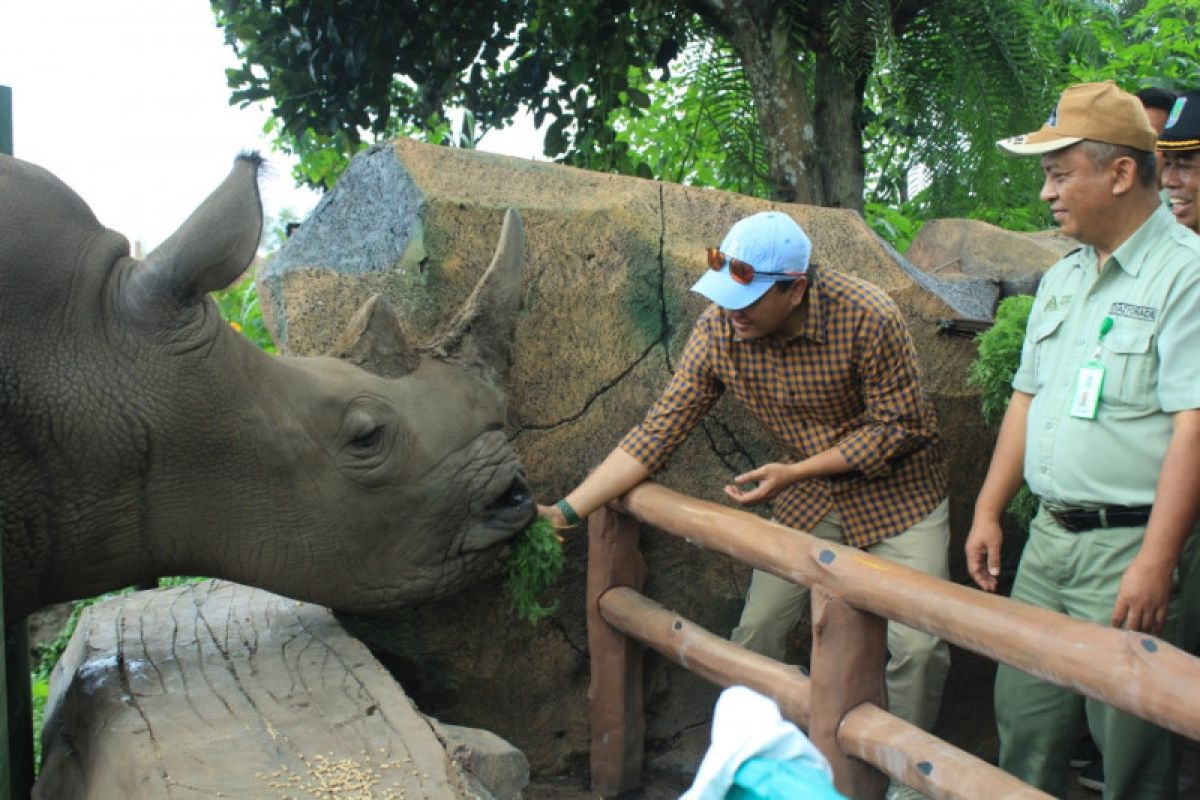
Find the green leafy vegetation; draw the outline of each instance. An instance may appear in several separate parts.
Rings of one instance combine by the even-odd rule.
[[[241,64],[226,73],[234,104],[272,102],[280,144],[297,155],[318,147],[348,158],[366,142],[383,140],[462,108],[476,115],[481,132],[502,126],[524,111],[545,128],[544,155],[576,166],[684,181],[714,169],[701,152],[715,156],[715,170],[741,182],[741,191],[775,199],[862,209],[865,187],[883,162],[892,185],[922,158],[944,191],[957,198],[966,186],[999,198],[1015,196],[998,183],[964,180],[964,169],[1003,162],[992,146],[994,139],[1043,120],[1063,72],[1054,33],[1032,0],[911,0],[828,0],[767,2],[755,12],[740,4],[701,4],[662,0],[571,0],[567,2],[388,3],[322,4],[307,0],[212,0],[213,13]],[[668,133],[668,155],[657,154],[653,128]],[[304,177],[327,186],[328,164]],[[637,119],[646,123],[641,133],[628,126]],[[760,29],[762,19],[771,19],[769,35]],[[864,171],[864,157],[877,165]]]
[[[235,329],[264,351],[270,353],[277,352],[274,343],[264,323],[255,284],[256,268],[251,268],[238,282],[222,290],[213,293],[213,297],[223,318]]]
[[[1012,380],[1019,366],[1027,321],[1033,306],[1033,295],[1019,295],[1004,299],[997,309],[994,326],[978,336],[978,355],[969,367],[968,384],[980,387],[982,391],[981,403],[984,420],[990,425],[998,426],[1002,420],[1012,394]],[[1037,500],[1024,484],[1009,505],[1007,511],[1022,528],[1026,528],[1036,512]]]
[[[911,207],[903,206],[898,208],[875,202],[868,202],[864,209],[864,217],[873,230],[903,254],[924,225],[924,221],[916,216]]]
[[[543,517],[538,517],[515,538],[506,567],[507,573],[506,582],[511,598],[511,608],[518,617],[534,624],[554,613],[557,608],[557,601],[543,606],[541,600],[544,594],[557,580],[565,564],[565,558],[558,535],[550,521]]]

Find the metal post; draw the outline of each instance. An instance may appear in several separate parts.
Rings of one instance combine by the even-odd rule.
[[[0,796],[6,800],[12,797],[10,752],[7,693],[7,638],[5,634],[4,625],[0,622],[0,651],[4,652],[5,658],[0,660],[0,703],[0,719],[7,721],[0,733],[4,739],[0,743]],[[12,92],[10,87],[0,85],[0,154],[13,155],[12,118]],[[2,546],[0,546],[0,621],[4,618],[2,582],[3,569],[2,554]],[[2,541],[2,519],[0,519],[0,544]]]
[[[7,722],[0,729],[3,739],[0,743],[0,799],[28,797],[33,780],[32,704],[29,669],[28,624],[23,620],[8,628],[0,623],[0,651],[5,655],[0,661],[0,719]],[[0,85],[0,154],[14,155],[12,92],[11,87]],[[3,572],[2,547],[0,547],[0,621],[4,619],[2,578]],[[0,529],[0,543],[4,537]]]
[[[14,155],[13,142],[12,105],[12,90],[9,86],[0,85],[0,154]]]

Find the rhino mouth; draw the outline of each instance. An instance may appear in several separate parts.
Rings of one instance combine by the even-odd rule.
[[[484,508],[482,525],[476,527],[468,534],[463,543],[462,552],[469,552],[482,550],[509,539],[529,524],[536,515],[536,507],[530,488],[522,475],[516,475],[506,488],[502,489]]]

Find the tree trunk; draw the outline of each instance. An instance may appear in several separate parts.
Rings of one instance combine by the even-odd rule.
[[[843,68],[819,39],[827,4],[820,2],[810,4],[803,20],[792,18],[793,8],[777,0],[728,0],[723,3],[703,2],[694,6],[732,46],[741,61],[753,95],[768,165],[771,196],[777,200],[862,210],[865,169],[859,115],[865,88],[865,76],[858,67]],[[803,57],[809,59],[813,88],[811,97]],[[807,30],[807,49],[799,40],[796,31]]]
[[[824,193],[822,205],[862,210],[865,169],[860,115],[865,89],[865,76],[855,74],[852,68],[844,67],[825,49],[815,53],[814,109],[817,161]]]
[[[772,199],[825,206],[825,196],[819,171],[814,168],[816,161],[816,141],[809,98],[796,47],[790,33],[792,26],[776,3],[765,1],[738,2],[734,0],[709,9],[709,17],[740,58],[753,95],[767,160]]]

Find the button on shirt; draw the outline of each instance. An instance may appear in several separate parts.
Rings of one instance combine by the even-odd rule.
[[[1161,206],[1107,260],[1097,274],[1095,249],[1087,245],[1065,256],[1043,277],[1028,321],[1020,367],[1013,380],[1013,388],[1033,396],[1027,420],[1024,474],[1031,491],[1053,507],[1139,506],[1152,504],[1175,412],[1200,407],[1200,358],[1195,351],[1200,339],[1200,238],[1180,224]],[[1098,349],[1105,371],[1096,419],[1090,420],[1070,416],[1080,369]],[[1110,331],[1101,338],[1100,331],[1105,316],[1114,320]]]
[[[726,388],[751,411],[785,453],[786,461],[799,461],[836,446],[855,469],[845,475],[797,482],[773,498],[773,516],[785,525],[808,531],[832,509],[838,511],[847,543],[862,548],[902,532],[928,516],[946,495],[947,470],[934,411],[920,384],[917,354],[899,308],[882,290],[862,280],[830,270],[810,270],[801,330],[785,342],[770,336],[739,341],[725,312],[713,304],[697,320],[668,387],[640,424],[627,434],[619,446],[653,473],[659,470]]]

